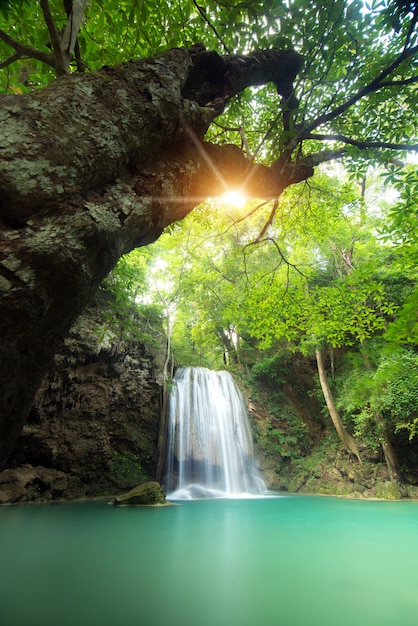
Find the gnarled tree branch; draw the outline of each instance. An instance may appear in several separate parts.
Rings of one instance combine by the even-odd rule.
[[[211,122],[222,112],[230,99],[248,86],[274,80],[281,94],[292,89],[292,82],[300,67],[300,56],[292,51],[261,51],[248,56],[221,56],[203,51],[190,54],[187,50],[175,49],[157,57],[124,64],[115,68],[104,68],[97,72],[82,76],[73,74],[42,90],[21,96],[17,101],[14,96],[4,96],[2,106],[12,128],[23,137],[30,136],[33,140],[25,144],[24,153],[21,159],[14,158],[16,144],[7,142],[0,146],[0,216],[9,221],[12,217],[20,219],[38,210],[45,202],[70,195],[80,189],[91,189],[127,172],[157,154],[165,144],[187,139],[199,144]],[[285,173],[298,177],[294,166]],[[275,174],[280,175],[280,166],[274,165]],[[54,132],[59,119],[59,132]],[[22,158],[26,165],[22,169]]]

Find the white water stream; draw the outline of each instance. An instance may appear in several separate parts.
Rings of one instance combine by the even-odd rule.
[[[266,487],[256,468],[253,453],[253,443],[244,400],[231,375],[225,371],[215,371],[198,367],[188,367],[178,369],[173,381],[174,386],[170,396],[167,450],[168,450],[166,480],[167,497],[171,499],[183,499],[225,497],[243,497],[251,495],[260,495],[266,492]]]

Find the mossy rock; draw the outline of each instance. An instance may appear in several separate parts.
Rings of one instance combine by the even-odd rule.
[[[406,487],[403,484],[387,481],[383,483],[378,483],[375,490],[376,496],[381,499],[393,500],[397,500],[408,496]]]
[[[116,497],[112,502],[114,505],[135,506],[141,505],[142,506],[159,506],[169,504],[166,500],[164,492],[160,484],[153,481],[144,483],[134,488],[126,493]]]

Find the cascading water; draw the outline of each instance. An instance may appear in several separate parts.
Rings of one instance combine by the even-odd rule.
[[[169,499],[183,499],[223,497],[237,497],[251,494],[260,495],[266,492],[265,484],[259,475],[254,463],[252,437],[244,401],[231,375],[225,371],[214,371],[199,367],[188,367],[178,369],[173,380],[174,386],[170,396],[167,450],[166,492]]]

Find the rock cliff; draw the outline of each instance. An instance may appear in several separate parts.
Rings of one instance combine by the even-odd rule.
[[[105,309],[102,295],[78,320],[65,342],[63,350],[55,357],[54,365],[45,378],[38,393],[27,424],[23,430],[7,471],[0,474],[0,502],[107,495],[132,487],[140,481],[155,477],[155,473],[162,387],[161,377],[163,353],[154,341],[142,342],[124,338],[117,331],[105,329],[103,313]]]

